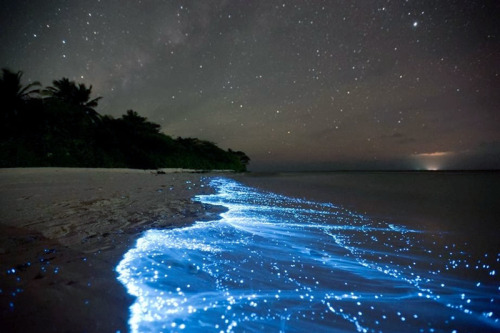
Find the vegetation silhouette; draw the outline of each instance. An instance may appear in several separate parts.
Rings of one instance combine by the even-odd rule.
[[[217,147],[214,143],[193,138],[173,138],[161,132],[161,126],[148,120],[132,110],[116,119],[108,115],[102,116],[95,110],[101,97],[92,98],[92,86],[88,87],[65,78],[53,81],[53,85],[44,89],[39,89],[40,83],[36,82],[23,86],[21,82],[23,73],[3,69],[0,81],[1,120],[0,147],[0,167],[46,167],[50,166],[73,167],[115,167],[148,169],[169,168],[184,168],[209,170],[218,169],[229,169],[240,172],[245,171],[250,160],[246,154],[240,151],[226,150]]]

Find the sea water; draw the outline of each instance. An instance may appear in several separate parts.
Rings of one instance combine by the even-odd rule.
[[[470,254],[466,245],[448,241],[447,232],[421,230],[363,215],[327,202],[318,202],[284,196],[246,186],[229,178],[214,178],[209,181],[216,194],[196,196],[195,200],[205,204],[220,205],[228,209],[219,220],[198,223],[184,228],[147,231],[117,266],[118,278],[136,299],[130,309],[129,325],[132,332],[389,332],[445,332],[500,331],[500,254],[494,251]]]

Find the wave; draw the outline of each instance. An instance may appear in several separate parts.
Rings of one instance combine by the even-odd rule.
[[[462,245],[446,243],[446,235],[408,229],[403,226],[375,220],[329,203],[321,203],[283,196],[249,187],[227,178],[215,178],[209,182],[217,194],[196,196],[195,200],[207,204],[224,206],[228,209],[218,221],[198,222],[188,227],[166,230],[148,230],[137,242],[134,248],[127,252],[117,267],[118,278],[136,299],[130,310],[129,326],[132,332],[190,331],[237,332],[302,332],[308,330],[345,332],[412,331],[495,331],[500,329],[500,288],[496,273],[500,255],[485,253],[480,259],[471,256]]]

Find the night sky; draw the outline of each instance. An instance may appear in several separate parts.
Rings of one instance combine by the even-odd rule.
[[[44,0],[1,1],[0,67],[24,71],[24,83],[37,80],[46,86],[63,77],[93,86],[94,97],[103,96],[97,111],[118,117],[130,108],[162,125],[163,131],[170,136],[195,137],[211,141],[225,149],[242,150],[252,158],[250,170],[390,169],[500,168],[500,1],[472,1],[361,0],[357,1],[280,1],[220,0],[216,1]]]

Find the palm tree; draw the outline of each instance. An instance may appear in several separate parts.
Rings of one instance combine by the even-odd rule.
[[[127,110],[126,114],[121,117],[121,120],[129,129],[137,134],[158,134],[161,128],[161,126],[155,123],[149,122],[146,117],[142,117],[135,111],[131,110]]]
[[[9,70],[10,69],[2,68],[2,76],[0,79],[0,100],[6,107],[1,109],[7,114],[12,112],[15,116],[16,115],[20,106],[30,98],[32,94],[39,93],[40,89],[32,89],[32,88],[41,84],[38,82],[33,82],[24,87],[21,83],[23,72],[19,71],[16,73]]]
[[[3,68],[0,79],[0,137],[2,142],[17,137],[22,130],[26,128],[27,123],[25,122],[34,119],[26,114],[31,108],[27,105],[31,100],[31,95],[39,92],[38,88],[37,90],[32,88],[41,84],[34,82],[25,86],[21,85],[21,80],[23,73],[22,71],[13,72],[8,69]]]
[[[62,79],[53,81],[53,86],[47,88],[44,92],[52,98],[62,101],[72,106],[75,106],[79,108],[84,112],[85,118],[87,118],[94,123],[99,121],[101,117],[94,108],[98,106],[98,101],[103,97],[99,97],[92,99],[90,98],[92,90],[92,85],[88,88],[83,84],[77,84],[73,81],[71,81],[67,78],[62,78]]]

